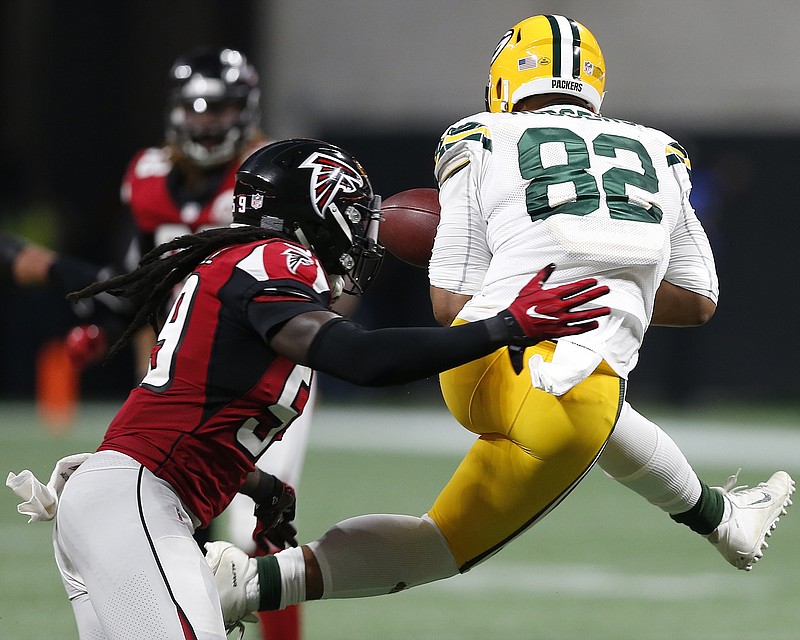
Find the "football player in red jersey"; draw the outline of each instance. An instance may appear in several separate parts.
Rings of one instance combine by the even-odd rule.
[[[136,235],[122,265],[112,267],[96,265],[5,234],[0,234],[0,277],[20,287],[49,285],[64,295],[109,277],[110,272],[134,269],[139,258],[157,245],[181,235],[231,224],[230,204],[237,168],[250,153],[268,142],[260,129],[260,94],[257,71],[242,53],[232,48],[199,49],[178,57],[168,73],[169,88],[164,145],[138,150],[129,164],[122,180],[121,199],[135,223]],[[97,315],[78,310],[79,317],[91,316],[92,320],[107,321],[109,315],[130,313],[130,307],[108,296],[98,296],[92,309]],[[144,376],[153,339],[148,331],[137,337],[137,363]]]
[[[229,225],[231,221],[231,201],[237,168],[250,153],[267,142],[259,127],[260,117],[258,75],[254,67],[241,52],[231,49],[200,49],[178,57],[169,71],[169,92],[166,116],[166,145],[139,150],[130,162],[122,181],[121,198],[130,211],[137,231],[131,267],[143,255],[156,246],[182,235]],[[137,362],[144,367],[153,344],[153,332],[143,331],[137,337]]]
[[[112,268],[95,265],[10,236],[0,237],[0,272],[5,264],[7,279],[22,287],[48,284],[64,295],[120,272],[133,269],[141,256],[160,244],[179,236],[231,224],[231,204],[237,168],[250,153],[269,142],[260,129],[260,90],[257,70],[242,52],[230,48],[193,50],[176,58],[168,73],[169,86],[164,145],[140,149],[132,158],[122,179],[121,198],[135,223],[136,233],[123,265]],[[128,301],[99,293],[87,308],[87,300],[74,307],[83,324],[69,333],[64,343],[78,369],[101,360],[106,351],[106,333],[115,339],[133,312]],[[311,388],[311,403],[282,445],[260,459],[259,464],[296,487],[299,481],[311,420],[315,388]],[[253,502],[239,495],[228,512],[227,536],[250,553],[266,553],[268,541],[253,542],[251,535],[255,522],[252,516]],[[298,607],[284,612],[260,612],[264,640],[297,640],[300,636],[300,613]],[[138,381],[147,374],[155,339],[152,331],[146,327],[133,336]],[[212,527],[197,530],[196,537],[200,544],[217,534]]]
[[[166,116],[166,145],[142,149],[134,155],[123,178],[120,198],[129,208],[137,230],[137,236],[132,253],[137,260],[153,248],[179,236],[230,225],[232,220],[231,205],[237,168],[250,153],[268,143],[260,128],[260,91],[257,70],[242,53],[233,48],[195,50],[179,57],[169,71],[169,92]],[[312,385],[310,405],[281,446],[261,457],[259,465],[296,487],[299,482],[310,427],[315,389]],[[263,538],[255,542],[251,536],[255,524],[252,501],[240,494],[232,503],[228,513],[228,534],[251,553],[265,553],[276,550]],[[301,635],[300,609],[295,607],[279,615],[259,613],[264,640],[298,640]],[[142,367],[142,375],[149,375],[155,333],[145,327],[133,337],[137,364]],[[219,534],[216,524],[196,531],[195,538],[201,544]]]
[[[159,321],[161,304],[183,283],[160,331],[146,376],[121,407],[97,450],[72,474],[61,493],[54,531],[55,556],[76,617],[80,638],[225,639],[225,626],[213,574],[192,536],[195,527],[208,525],[240,491],[254,499],[262,532],[280,546],[294,546],[294,493],[286,484],[255,467],[255,462],[270,445],[280,439],[305,406],[315,370],[361,385],[391,385],[425,377],[491,353],[505,344],[531,345],[543,339],[580,334],[597,326],[596,319],[609,312],[595,300],[609,291],[590,278],[548,289],[543,286],[554,266],[545,266],[524,286],[508,308],[490,319],[461,326],[366,330],[329,309],[333,299],[344,290],[359,294],[369,286],[381,262],[383,249],[377,242],[380,213],[368,177],[356,160],[340,148],[320,141],[300,139],[274,143],[252,154],[239,169],[234,197],[234,226],[179,237],[147,254],[134,271],[91,286],[70,296],[74,300],[104,292],[125,296],[149,295],[112,353],[149,320]]]
[[[63,295],[107,278],[112,273],[134,268],[139,258],[155,246],[183,234],[229,225],[231,221],[230,205],[237,168],[250,153],[268,142],[260,129],[260,91],[257,71],[244,55],[235,49],[199,49],[178,57],[168,73],[169,88],[164,145],[138,150],[129,164],[122,180],[121,199],[135,223],[136,235],[122,264],[110,267],[93,264],[6,234],[0,234],[0,279],[21,287],[50,286]],[[129,320],[130,306],[107,296],[97,296],[88,307],[85,302],[75,311],[80,319],[106,324],[118,314]],[[136,339],[138,379],[145,373],[153,338],[150,332],[142,332]]]

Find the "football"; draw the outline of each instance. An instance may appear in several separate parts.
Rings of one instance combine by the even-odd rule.
[[[433,188],[415,188],[400,192],[384,200],[381,206],[381,221],[379,229],[379,241],[392,255],[409,264],[426,269],[430,259],[439,218],[440,209],[437,190]]]

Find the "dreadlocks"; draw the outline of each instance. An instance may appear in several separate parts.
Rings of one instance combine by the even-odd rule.
[[[106,292],[118,297],[140,299],[144,302],[122,335],[110,349],[107,358],[112,357],[126,344],[137,330],[149,321],[155,332],[159,330],[159,314],[174,287],[193,271],[200,263],[213,253],[225,247],[280,236],[275,231],[249,226],[213,229],[196,234],[183,235],[156,247],[141,258],[138,267],[133,271],[91,285],[81,290],[68,294],[66,298],[72,302]]]

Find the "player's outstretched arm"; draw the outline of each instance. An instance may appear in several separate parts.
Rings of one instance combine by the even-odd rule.
[[[46,285],[49,280],[49,271],[57,256],[53,251],[42,246],[5,233],[0,233],[0,283],[13,284],[22,288]]]
[[[491,318],[454,327],[397,328],[368,331],[348,320],[327,312],[317,311],[300,315],[287,322],[271,341],[272,347],[280,353],[317,370],[361,386],[381,386],[404,383],[434,375],[488,354],[505,345],[529,346],[544,340],[583,333],[597,327],[596,319],[611,313],[607,307],[579,308],[606,294],[609,290],[591,278],[551,288],[543,286],[556,267],[549,265],[535,275],[508,308]]]

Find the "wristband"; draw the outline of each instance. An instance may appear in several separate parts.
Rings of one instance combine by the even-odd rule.
[[[500,312],[496,315],[483,321],[488,332],[490,340],[499,347],[513,344],[523,346],[529,346],[536,343],[526,336],[521,326],[510,311],[507,309]]]
[[[256,504],[261,505],[265,504],[272,506],[276,503],[279,496],[275,495],[277,486],[280,481],[275,476],[260,471],[257,487],[251,496]]]

